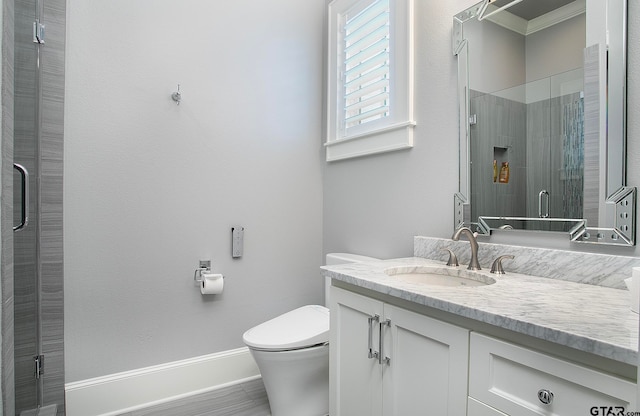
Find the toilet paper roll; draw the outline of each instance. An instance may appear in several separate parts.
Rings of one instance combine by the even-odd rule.
[[[201,274],[202,279],[200,283],[200,290],[203,295],[218,294],[222,293],[224,286],[224,278],[222,274],[206,273]]]

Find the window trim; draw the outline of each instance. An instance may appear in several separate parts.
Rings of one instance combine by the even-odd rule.
[[[391,55],[390,59],[391,75],[391,104],[389,116],[371,123],[369,127],[365,127],[356,133],[341,137],[342,132],[340,126],[342,105],[338,96],[342,61],[339,55],[341,53],[340,34],[345,15],[356,7],[361,9],[375,0],[334,0],[329,4],[328,39],[327,114],[327,137],[325,143],[327,162],[404,149],[413,148],[413,131],[416,124],[413,118],[413,90],[414,76],[413,53],[414,47],[413,0],[390,0],[390,25]]]

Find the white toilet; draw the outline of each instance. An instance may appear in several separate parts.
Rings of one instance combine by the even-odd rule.
[[[260,370],[270,404],[272,416],[325,416],[329,411],[329,308],[318,305],[307,305],[281,315],[246,331],[243,336],[244,343],[248,346]],[[326,256],[326,265],[372,261],[379,260],[371,257],[341,253],[331,253]],[[328,289],[331,281],[327,279],[325,283],[325,303],[328,307]]]

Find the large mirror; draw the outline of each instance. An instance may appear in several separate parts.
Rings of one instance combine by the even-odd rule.
[[[627,245],[635,245],[635,188],[626,187],[625,115],[626,109],[626,0],[485,0],[453,16],[453,53],[457,56],[460,112],[460,188],[454,199],[455,227],[468,226],[483,234],[512,229],[566,233],[575,242]]]

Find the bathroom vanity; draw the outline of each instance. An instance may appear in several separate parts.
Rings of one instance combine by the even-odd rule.
[[[596,244],[629,247],[636,245],[636,189],[626,185],[625,156],[626,1],[604,2],[593,0],[554,3],[558,8],[529,16],[519,7],[541,3],[513,1],[500,7],[485,0],[453,16],[453,51],[458,63],[460,187],[454,198],[454,229],[467,228],[472,244],[448,240],[415,237],[414,257],[360,264],[323,267],[323,276],[331,278],[330,409],[331,416],[420,414],[460,416],[535,415],[619,415],[640,411],[637,401],[638,315],[630,311],[630,299],[623,282],[640,263],[640,258],[486,244],[493,234],[534,232],[539,236],[566,234],[572,245]],[[505,264],[506,275],[492,275],[488,270],[494,259],[506,255],[516,257]],[[458,254],[461,266],[445,266],[447,248]],[[471,275],[466,265],[479,259],[484,270]],[[498,175],[497,166],[511,166],[511,175]],[[472,230],[484,236],[479,248]]]
[[[330,345],[331,415],[391,415],[426,414],[475,416],[552,414],[571,415],[604,414],[602,409],[637,411],[636,394],[636,371],[638,336],[638,315],[630,311],[627,291],[612,288],[516,273],[494,275],[483,269],[476,275],[484,281],[480,286],[449,286],[411,281],[388,271],[397,270],[422,272],[429,270],[450,275],[465,275],[467,266],[447,267],[443,262],[421,257],[412,257],[370,263],[323,267],[323,274],[331,278],[331,332]]]

